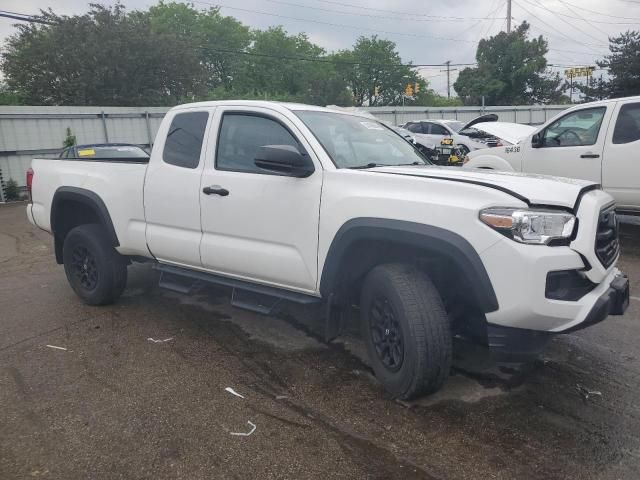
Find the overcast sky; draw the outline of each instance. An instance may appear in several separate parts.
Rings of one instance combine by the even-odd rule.
[[[223,14],[235,17],[250,27],[263,29],[273,25],[282,25],[290,33],[306,32],[311,40],[330,51],[351,47],[358,36],[375,34],[395,41],[403,61],[411,61],[416,64],[441,64],[448,60],[454,63],[470,63],[475,61],[477,41],[506,29],[507,0],[413,0],[409,1],[379,0],[219,0],[209,0],[205,2],[192,2],[198,9],[218,4]],[[547,57],[550,64],[562,65],[555,69],[563,71],[566,65],[592,65],[608,51],[607,35],[615,35],[628,29],[640,30],[640,0],[512,0],[513,25],[527,19],[535,35],[542,34],[549,42],[550,51]],[[87,11],[89,2],[81,0],[2,0],[2,10],[36,15],[40,9],[52,8],[58,14],[79,14]],[[440,66],[420,69],[422,74],[436,91],[446,94],[446,75]],[[129,0],[121,2],[130,10],[143,9],[155,3],[151,0]],[[0,18],[0,37],[2,41],[15,30],[10,19]],[[457,71],[452,66],[451,83],[456,79]],[[95,1],[112,6],[116,0]]]

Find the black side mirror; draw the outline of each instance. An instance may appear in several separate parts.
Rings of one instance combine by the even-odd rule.
[[[259,147],[254,162],[257,167],[279,175],[301,178],[310,176],[315,170],[314,166],[312,161],[306,153],[302,154],[297,148],[289,145],[268,145]]]
[[[532,148],[541,148],[543,145],[542,134],[543,133],[539,132],[533,135],[531,140],[531,144]]]

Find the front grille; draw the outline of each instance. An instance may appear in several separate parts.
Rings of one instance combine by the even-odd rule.
[[[601,210],[598,220],[598,225],[595,244],[595,253],[603,266],[608,267],[614,262],[618,255],[619,251],[618,228],[618,223],[614,205]]]

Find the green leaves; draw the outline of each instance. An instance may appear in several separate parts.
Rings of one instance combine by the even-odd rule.
[[[528,40],[529,25],[525,21],[509,33],[502,32],[490,38],[480,40],[476,53],[477,67],[463,69],[453,87],[465,104],[477,105],[481,103],[481,97],[485,96],[485,103],[489,105],[512,105],[550,102],[559,100],[562,93],[560,89],[561,82],[558,77],[549,77],[545,72],[547,65],[545,56],[548,50],[546,41],[541,37]]]
[[[617,98],[636,95],[640,94],[640,31],[628,31],[618,36],[609,39],[610,43],[609,49],[611,53],[605,57],[603,61],[597,63],[601,67],[608,68],[610,79],[608,83],[604,85],[595,84],[595,88],[604,88],[612,98]]]

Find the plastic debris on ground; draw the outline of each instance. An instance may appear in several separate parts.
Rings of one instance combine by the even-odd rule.
[[[602,392],[595,390],[591,390],[579,384],[576,384],[576,390],[582,395],[585,400],[587,400],[592,396],[602,396]]]
[[[251,430],[250,431],[246,433],[242,432],[230,432],[230,435],[239,436],[249,436],[253,434],[257,428],[255,424],[250,421],[247,421],[247,423],[251,426]]]
[[[154,343],[161,343],[168,342],[174,339],[174,337],[172,337],[165,339],[156,339],[149,337],[146,339]]]
[[[244,399],[245,397],[237,392],[232,388],[230,387],[226,387],[225,390],[226,391],[231,394]]]

